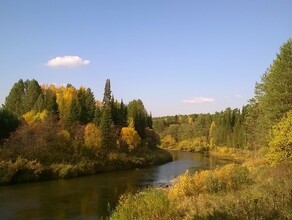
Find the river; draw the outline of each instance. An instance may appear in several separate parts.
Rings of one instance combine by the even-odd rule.
[[[173,161],[159,166],[153,166],[148,168],[104,173],[79,178],[30,183],[6,186],[0,186],[0,219],[104,219],[103,217],[108,215],[115,207],[120,196],[125,193],[134,192],[145,186],[167,184],[174,178],[188,170],[192,172],[203,169],[210,169],[227,163],[224,160],[197,153],[173,151],[172,153],[173,157]]]

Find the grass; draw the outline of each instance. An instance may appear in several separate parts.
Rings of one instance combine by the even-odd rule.
[[[265,159],[255,155],[249,158],[241,156],[244,162],[240,164],[229,164],[214,170],[201,171],[194,174],[185,173],[174,180],[172,186],[168,188],[148,188],[134,195],[127,195],[122,198],[117,206],[116,211],[112,214],[111,219],[217,219],[292,219],[292,163],[282,163],[272,167]],[[227,152],[237,157],[238,152]],[[250,152],[246,154],[250,156]]]

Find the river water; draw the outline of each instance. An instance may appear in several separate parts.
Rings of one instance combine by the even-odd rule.
[[[0,219],[103,219],[113,210],[117,203],[120,196],[125,193],[135,192],[145,186],[167,184],[174,178],[188,170],[192,172],[203,169],[213,169],[214,167],[226,164],[226,161],[198,153],[184,152],[175,151],[171,152],[173,156],[173,161],[163,165],[140,169],[104,173],[80,178],[21,184],[0,187]]]

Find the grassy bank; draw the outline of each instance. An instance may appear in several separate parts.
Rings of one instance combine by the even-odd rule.
[[[20,156],[14,160],[2,160],[0,163],[0,183],[3,184],[17,183],[62,178],[69,178],[87,175],[91,175],[96,173],[127,169],[138,168],[165,163],[171,161],[172,157],[170,153],[164,150],[157,148],[152,148],[142,147],[126,153],[115,151],[102,151],[93,158],[85,157],[70,163],[62,163],[62,162],[47,164],[42,163],[37,160],[29,160]]]
[[[194,174],[185,173],[173,181],[173,185],[168,188],[151,188],[145,189],[133,195],[126,195],[122,197],[116,210],[110,218],[122,220],[131,219],[292,219],[292,178],[292,163],[281,163],[275,166],[271,166],[265,158],[257,156],[259,153],[250,152],[246,152],[246,156],[239,157],[242,163],[238,164],[230,164],[223,167],[212,170],[201,171]],[[226,156],[237,158],[238,151],[228,152],[224,155]],[[223,156],[223,152],[218,149],[214,151]]]

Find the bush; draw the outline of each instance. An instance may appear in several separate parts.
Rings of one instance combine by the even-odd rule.
[[[218,169],[212,170],[207,170],[198,172],[191,176],[188,172],[184,174],[177,178],[175,184],[169,191],[170,197],[174,198],[178,198],[182,196],[195,196],[201,193],[208,193],[229,192],[237,190],[244,185],[252,183],[249,170],[245,167],[241,165],[230,164]]]
[[[115,212],[113,214],[110,219],[115,220],[115,219],[120,220],[138,219],[141,220],[155,220],[159,219],[161,220],[180,219],[173,203],[168,199],[167,195],[163,190],[159,188],[155,189],[149,188],[138,193],[134,195],[130,194],[130,195],[123,196],[120,200]]]

